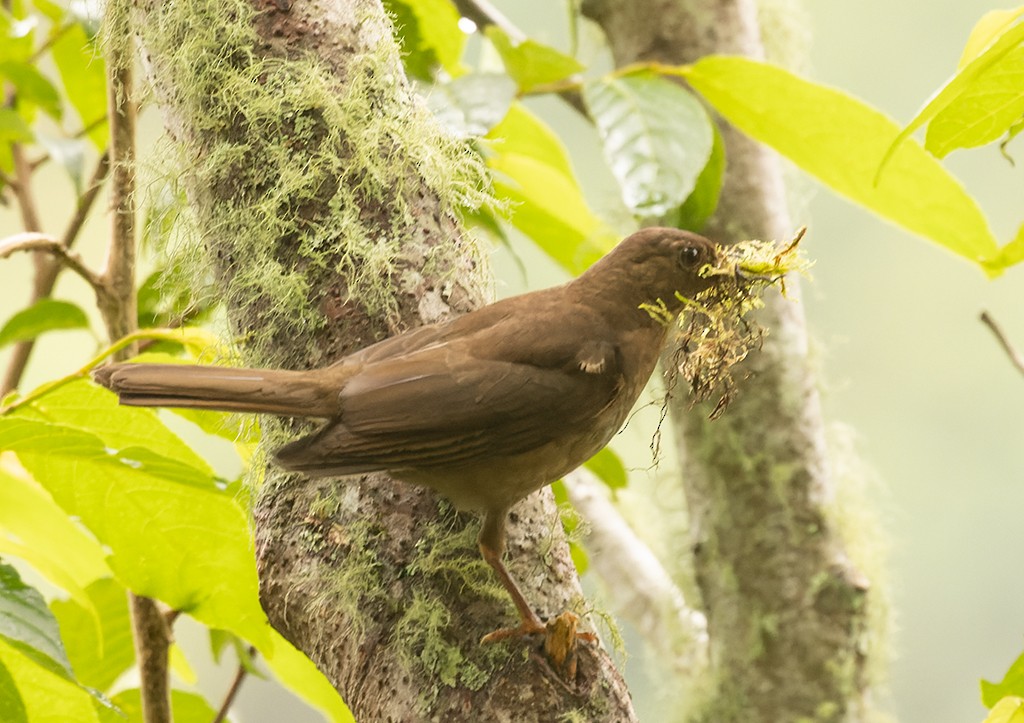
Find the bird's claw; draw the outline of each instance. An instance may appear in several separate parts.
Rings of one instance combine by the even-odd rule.
[[[546,634],[548,628],[545,625],[538,617],[531,620],[523,620],[519,626],[515,627],[498,629],[484,636],[481,640],[481,644],[489,644],[512,638],[523,638],[533,635]]]
[[[592,644],[597,642],[598,638],[595,633],[578,631],[579,617],[572,612],[566,611],[544,623],[538,618],[523,620],[518,627],[500,629],[486,635],[481,640],[481,644],[488,644],[511,638],[522,638],[534,635],[544,635],[543,649],[546,660],[558,677],[570,682],[575,680],[577,665],[577,650],[579,641]]]

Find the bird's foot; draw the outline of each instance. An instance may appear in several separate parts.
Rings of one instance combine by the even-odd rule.
[[[536,616],[523,620],[518,627],[499,629],[483,637],[480,644],[488,644],[511,638],[523,638],[534,635],[542,635],[544,656],[545,660],[558,677],[565,681],[574,681],[576,677],[578,645],[580,641],[593,644],[599,640],[594,633],[578,631],[579,617],[572,612],[566,611],[544,623]]]
[[[552,667],[563,680],[571,682],[576,680],[577,662],[577,648],[580,640],[589,643],[597,643],[597,637],[594,633],[578,631],[579,617],[572,612],[566,611],[558,616],[549,620],[546,625],[544,645],[545,656]]]
[[[524,619],[519,626],[510,628],[504,628],[496,630],[484,636],[481,640],[481,644],[488,644],[502,641],[511,638],[524,638],[532,635],[545,634],[547,629],[544,623],[534,615],[531,619]]]

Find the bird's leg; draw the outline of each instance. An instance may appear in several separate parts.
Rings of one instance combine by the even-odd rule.
[[[534,634],[546,633],[546,627],[539,617],[533,611],[503,563],[502,559],[505,549],[505,525],[507,510],[486,512],[478,540],[479,548],[484,559],[496,573],[500,582],[509,594],[518,611],[521,622],[517,628],[506,628],[497,630],[483,637],[480,643],[491,643],[511,637],[519,637]]]

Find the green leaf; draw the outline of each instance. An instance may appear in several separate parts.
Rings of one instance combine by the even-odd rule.
[[[23,650],[6,642],[0,636],[0,668],[5,669],[17,690],[22,706],[13,701],[14,715],[10,719],[5,716],[9,702],[2,693],[4,684],[0,683],[0,721],[17,721],[17,710],[21,706],[26,721],[94,723],[98,720],[91,695],[75,683],[46,666],[40,665],[24,654]]]
[[[586,468],[597,476],[607,486],[613,490],[625,488],[628,483],[628,474],[619,457],[610,448],[605,447],[584,464]]]
[[[264,650],[267,665],[282,683],[310,705],[319,710],[330,720],[336,723],[354,723],[355,719],[339,695],[337,691],[306,655],[299,651],[287,640],[275,631],[271,630],[273,649],[268,656]]]
[[[513,41],[505,32],[495,25],[490,25],[484,31],[501,57],[507,71],[519,88],[520,92],[527,92],[539,86],[562,80],[584,70],[584,66],[575,59],[549,47],[529,39],[518,42]]]
[[[217,488],[208,472],[140,447],[119,448],[108,438],[63,425],[10,416],[0,419],[0,448],[11,450],[68,514],[78,517],[111,552],[109,563],[120,581],[138,594],[154,597],[208,625],[234,631],[262,648],[269,644],[269,629],[259,604],[255,563],[252,551],[248,518],[233,497]]]
[[[916,142],[909,142],[899,148],[876,186],[875,179],[878,162],[899,132],[897,124],[879,111],[839,91],[800,78],[780,68],[738,57],[710,56],[681,71],[694,88],[729,121],[755,139],[765,143],[834,190],[891,221],[985,267],[998,253],[996,242],[976,202],[942,166]],[[989,273],[999,272],[988,266]]]
[[[31,129],[17,112],[8,108],[0,108],[0,145],[15,142],[31,142],[34,138]]]
[[[163,424],[153,409],[119,406],[116,395],[86,379],[79,379],[57,388],[36,400],[32,405],[19,408],[11,417],[51,422],[98,435],[109,448],[119,450],[135,447],[148,448],[157,454],[184,464],[190,475],[194,469],[201,475],[213,476],[209,464]]]
[[[926,103],[910,122],[894,138],[881,159],[877,175],[881,176],[885,167],[896,150],[913,132],[927,123],[940,112],[968,90],[978,77],[1024,41],[1024,24],[1008,26],[1003,33],[992,39],[982,52],[955,73]]]
[[[104,692],[108,691],[118,678],[134,664],[135,657],[126,592],[124,587],[111,578],[104,578],[91,583],[86,590],[90,603],[89,609],[74,601],[53,601],[50,606],[60,626],[62,636],[72,668],[81,683]],[[98,630],[94,623],[94,616],[98,617],[100,624]]]
[[[558,506],[562,524],[567,536],[571,558],[579,574],[583,575],[589,568],[589,559],[585,549],[578,543],[574,534],[580,523],[580,517],[570,501],[564,479],[558,479],[551,486],[555,501]]]
[[[88,138],[98,150],[103,151],[106,147],[108,139],[108,128],[106,123],[97,123],[105,117],[107,110],[105,68],[104,60],[95,40],[88,36],[82,25],[76,24],[66,31],[52,46],[51,54],[57,67],[65,94],[78,115],[84,128],[90,128]]]
[[[713,142],[711,123],[701,105],[693,95],[677,83],[646,72],[592,81],[584,85],[583,96],[602,140],[603,153],[622,190],[623,200],[635,215],[648,218],[661,216],[684,202],[694,189],[698,178],[708,162]]]
[[[32,65],[27,62],[8,61],[0,61],[0,78],[6,78],[15,89],[19,103],[26,102],[38,107],[53,118],[59,120],[62,115],[62,109],[60,97],[53,84]]]
[[[983,723],[1024,723],[1024,699],[1018,697],[1012,696],[1000,700],[990,711]]]
[[[28,719],[25,704],[18,690],[16,682],[4,664],[0,661],[0,720],[10,723],[27,723]]]
[[[466,40],[466,36],[458,26],[460,15],[450,0],[384,0],[385,9],[392,15],[400,41],[405,67],[411,75],[422,80],[431,80],[438,67],[442,68],[454,77],[463,73],[460,63]]]
[[[683,204],[666,216],[666,223],[682,229],[700,232],[714,213],[717,207],[724,178],[725,164],[725,146],[717,127],[712,124],[713,136],[713,145],[709,159],[697,180],[695,188]]]
[[[958,68],[963,68],[982,53],[987,46],[1007,31],[1020,17],[1024,16],[1024,6],[1009,10],[992,10],[983,15],[972,30],[958,64]]]
[[[33,50],[34,32],[38,24],[38,17],[28,16],[14,8],[14,14],[5,6],[0,6],[0,62],[12,61],[19,62],[26,62]]]
[[[957,149],[977,147],[997,140],[1024,115],[1024,44],[1013,49],[976,76],[970,84],[931,120],[927,128],[925,148],[940,158]]]
[[[0,639],[48,670],[69,680],[73,678],[70,665],[61,640],[58,625],[39,592],[22,581],[19,574],[12,566],[0,562]]]
[[[46,492],[30,481],[13,475],[0,468],[0,552],[15,556],[27,562],[51,582],[65,590],[80,605],[90,610],[92,627],[99,623],[86,589],[89,584],[110,574],[102,548],[65,514]]]
[[[998,255],[993,258],[987,265],[991,273],[996,274],[1009,267],[1015,265],[1024,261],[1024,225],[1022,225],[1014,239],[1009,242],[1000,249]]]
[[[514,104],[505,120],[487,135],[493,142],[488,164],[495,172],[495,191],[499,198],[510,204],[511,223],[530,238],[555,261],[574,274],[578,274],[613,247],[617,238],[589,208],[570,167],[567,154],[556,136],[538,119],[518,104]]]
[[[200,695],[173,688],[170,693],[172,717],[176,723],[207,723],[215,719],[217,713],[207,700]],[[111,699],[118,710],[101,710],[101,722],[106,723],[145,723],[141,701],[141,692],[137,687],[119,693]]]
[[[427,103],[440,122],[455,134],[464,137],[484,136],[506,116],[516,93],[515,83],[504,74],[472,73],[460,77],[448,83],[435,84],[427,96]]]
[[[33,339],[42,334],[49,331],[88,328],[89,324],[88,319],[82,309],[73,303],[51,299],[42,299],[29,307],[18,312],[8,320],[0,331],[0,348],[16,342]]]
[[[999,683],[993,683],[983,679],[980,683],[982,704],[991,709],[1002,699],[1008,696],[1015,696],[1024,698],[1024,653],[1015,660]]]

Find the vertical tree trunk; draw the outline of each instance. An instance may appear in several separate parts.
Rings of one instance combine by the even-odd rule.
[[[674,399],[672,409],[684,466],[683,482],[691,520],[697,580],[708,619],[713,690],[699,717],[709,721],[857,720],[865,714],[868,583],[849,561],[827,509],[834,492],[826,451],[819,399],[808,360],[804,318],[799,303],[773,295],[758,321],[770,331],[762,351],[752,354],[736,378],[743,380],[735,401],[720,419],[709,423],[706,408],[689,409],[687,399]],[[618,66],[643,60],[682,65],[714,52],[763,57],[755,0],[583,0],[583,12],[603,27]],[[746,238],[786,239],[793,234],[780,168],[772,154],[721,121],[728,163],[720,203],[705,233],[727,244]],[[790,296],[797,296],[796,283],[790,283]]]
[[[134,25],[168,130],[178,147],[185,189],[235,332],[244,339],[243,353],[249,364],[316,367],[397,330],[469,310],[485,300],[486,277],[477,248],[463,237],[453,214],[457,206],[480,203],[481,166],[470,150],[443,135],[409,90],[380,0],[278,2],[234,0],[145,1],[134,5]],[[491,720],[550,721],[574,712],[589,720],[632,720],[628,693],[603,650],[585,650],[578,691],[564,686],[518,644],[479,646],[481,635],[512,620],[512,608],[476,552],[476,518],[457,514],[432,494],[374,474],[361,480],[305,480],[269,469],[256,498],[256,544],[263,604],[274,626],[312,658],[336,686],[359,720]],[[509,565],[540,612],[554,614],[581,597],[550,493],[545,490],[513,510]],[[264,421],[264,432],[275,439],[293,436],[300,428]]]

